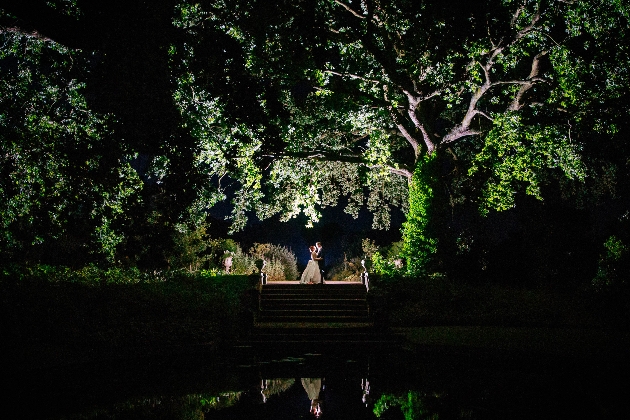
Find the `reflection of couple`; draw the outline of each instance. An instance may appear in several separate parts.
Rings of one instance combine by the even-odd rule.
[[[320,242],[316,242],[316,246],[310,246],[309,248],[311,255],[311,259],[308,263],[306,268],[303,273],[300,282],[302,284],[318,284],[323,283],[323,275],[324,259],[323,250]]]
[[[320,393],[322,389],[322,378],[301,378],[301,382],[308,396],[311,401],[310,411],[316,418],[320,417],[322,413]]]

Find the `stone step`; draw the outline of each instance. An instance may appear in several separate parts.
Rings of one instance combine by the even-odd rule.
[[[269,282],[262,286],[263,288],[284,289],[293,289],[297,288],[300,289],[309,287],[311,288],[316,287],[320,287],[331,289],[345,289],[360,288],[365,289],[365,285],[359,282],[328,282],[328,281],[323,284],[301,284],[296,281],[294,282]]]
[[[310,313],[315,314],[325,313],[328,314],[338,314],[342,315],[348,313],[354,313],[369,314],[369,308],[367,304],[359,305],[355,304],[351,305],[339,304],[326,304],[322,305],[312,304],[281,304],[279,303],[276,305],[261,304],[259,312],[263,315],[276,314],[278,313],[283,314],[306,314]]]
[[[358,295],[323,295],[301,294],[291,294],[289,295],[261,295],[260,298],[261,301],[280,301],[287,300],[306,301],[310,300],[317,301],[323,301],[327,300],[336,301],[355,300],[362,301],[366,301],[366,297]]]
[[[368,314],[370,309],[366,306],[358,307],[360,306],[350,307],[331,305],[322,307],[316,308],[292,308],[288,309],[273,307],[264,308],[259,311],[262,314],[306,314],[310,313],[315,314],[323,313],[330,314],[337,313],[341,314],[350,313],[362,313]]]
[[[288,289],[292,288],[296,288],[315,287],[320,286],[333,289],[334,288],[338,289],[347,288],[365,288],[365,285],[359,282],[338,282],[332,283],[327,281],[323,284],[302,284],[297,281],[293,282],[268,282],[262,286],[264,287],[283,288]]]
[[[299,328],[285,328],[280,330],[275,328],[259,328],[255,330],[255,334],[262,336],[289,336],[293,337],[298,336],[304,337],[309,336],[320,336],[324,334],[331,336],[345,337],[350,335],[380,334],[382,330],[377,330],[374,328],[347,329],[331,328],[319,328],[316,332],[312,332]]]
[[[295,298],[261,298],[259,302],[261,307],[264,306],[271,306],[289,304],[297,306],[302,305],[327,305],[350,306],[363,306],[367,305],[367,300],[358,298],[340,298],[334,299],[322,298],[318,299],[308,298]]]
[[[297,301],[292,300],[290,301],[277,301],[275,302],[265,301],[260,302],[260,310],[311,310],[334,309],[334,308],[345,309],[365,309],[366,305],[365,301],[357,300],[352,300],[340,302],[338,301],[311,301],[313,300]]]
[[[260,289],[269,292],[278,292],[309,291],[318,290],[324,292],[338,293],[345,292],[364,292],[368,289],[361,285],[355,286],[344,286],[337,284],[330,285],[326,284],[292,284],[284,286],[271,286],[267,284]]]
[[[284,297],[278,296],[261,296],[259,300],[262,302],[274,303],[285,302],[291,301],[296,303],[321,302],[342,303],[347,302],[367,302],[367,299],[364,297],[350,296],[339,296],[335,297],[329,296],[297,296],[292,295]]]
[[[332,300],[336,301],[345,300],[355,300],[366,301],[367,297],[365,295],[347,294],[330,295],[324,294],[307,294],[302,294],[264,294],[260,295],[260,300],[276,301],[287,300],[315,300],[319,301],[324,300]]]
[[[283,294],[302,293],[325,294],[366,294],[366,290],[362,288],[342,288],[334,289],[327,286],[302,286],[299,288],[293,288],[289,289],[283,288],[270,288],[263,286],[261,290],[261,294]]]
[[[295,308],[285,309],[274,308],[270,309],[264,309],[261,311],[265,316],[284,315],[289,315],[293,314],[300,315],[307,315],[311,314],[316,316],[319,315],[363,315],[367,316],[369,313],[367,306],[354,308],[342,308],[334,306],[329,306],[321,308],[313,308],[304,306]]]
[[[314,316],[310,315],[304,316],[264,316],[264,315],[257,318],[255,324],[256,325],[262,326],[266,324],[277,324],[284,323],[297,326],[301,324],[331,324],[334,326],[343,326],[348,324],[366,326],[372,325],[369,319],[363,316]]]
[[[278,322],[270,321],[256,321],[254,324],[255,329],[262,328],[274,328],[280,330],[288,328],[311,330],[315,330],[330,328],[342,329],[343,328],[366,328],[373,327],[373,322],[369,321],[348,321],[341,322],[338,320],[327,322],[313,322],[310,320],[302,320],[297,322],[283,321]]]
[[[261,288],[261,294],[291,294],[295,293],[299,294],[303,293],[322,294],[356,294],[365,295],[367,291],[366,291],[365,287],[360,286],[358,287],[335,285],[303,285],[281,286],[273,286],[263,285]]]
[[[261,296],[267,296],[271,297],[276,296],[346,296],[352,296],[363,297],[367,296],[366,291],[356,290],[319,290],[318,291],[316,287],[315,290],[267,290],[263,289],[260,293]]]
[[[370,315],[366,288],[360,283],[325,284],[321,285],[306,285],[295,283],[284,282],[280,283],[263,285],[260,290],[258,309],[255,318],[255,325],[302,325],[306,324],[311,325],[359,326],[370,326],[372,321]]]
[[[310,296],[333,297],[353,296],[358,297],[366,297],[367,293],[363,290],[327,290],[315,288],[304,290],[269,290],[263,289],[260,293],[261,296],[275,297],[290,296]]]

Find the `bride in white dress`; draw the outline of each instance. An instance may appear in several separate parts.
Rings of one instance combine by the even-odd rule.
[[[310,246],[309,248],[311,255],[311,259],[308,263],[301,277],[300,284],[306,284],[321,283],[321,274],[318,263],[315,259],[317,258],[317,251],[315,246]]]

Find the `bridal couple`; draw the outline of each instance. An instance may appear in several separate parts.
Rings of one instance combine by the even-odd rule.
[[[320,242],[317,242],[315,246],[310,246],[309,248],[311,255],[311,259],[308,263],[306,268],[303,273],[300,282],[302,284],[323,284],[324,282],[323,278],[324,258],[323,250]]]

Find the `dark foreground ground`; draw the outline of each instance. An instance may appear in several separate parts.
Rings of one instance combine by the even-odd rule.
[[[250,278],[217,278],[181,277],[163,281],[126,284],[52,282],[45,279],[0,282],[0,349],[4,357],[2,406],[16,412],[13,419],[201,418],[232,419],[305,418],[307,400],[298,378],[326,376],[329,388],[324,419],[374,419],[379,402],[415,400],[416,408],[430,407],[443,418],[574,418],[584,414],[590,418],[621,418],[626,414],[629,362],[626,354],[630,344],[626,299],[623,295],[599,296],[588,293],[442,283],[372,283],[370,297],[377,331],[389,331],[400,339],[392,346],[370,351],[364,345],[340,346],[327,352],[313,352],[311,348],[282,348],[280,353],[258,347],[237,355],[238,344],[252,332],[252,310],[256,295]],[[260,378],[297,378],[297,384],[263,406],[252,400],[260,396]],[[337,403],[347,386],[351,401],[360,402],[361,382],[372,376],[374,401],[356,406]],[[212,407],[233,404],[230,408],[214,411]]]
[[[203,349],[208,350],[228,346],[251,331],[254,292],[248,279],[188,279],[158,283],[127,285],[52,283],[44,281],[1,281],[0,286],[2,352],[10,369],[19,372],[113,358],[144,356]],[[585,356],[620,352],[630,344],[627,305],[622,297],[604,298],[587,294],[490,286],[460,286],[445,284],[420,287],[398,284],[372,288],[370,292],[376,328],[389,329],[405,337],[410,346],[440,346],[506,350],[525,349],[536,352]]]

